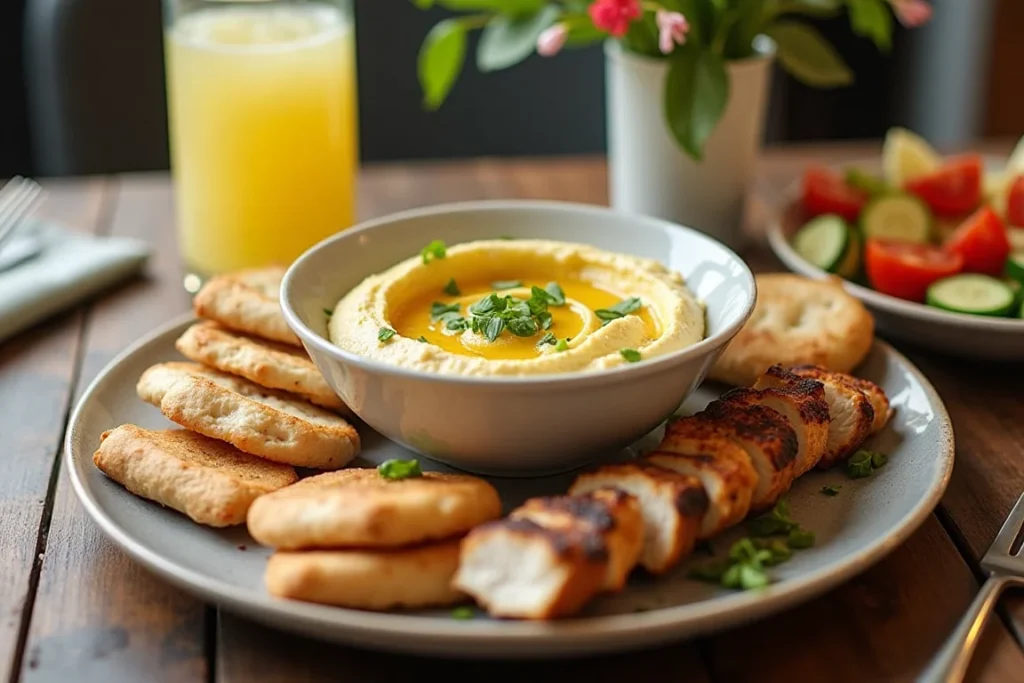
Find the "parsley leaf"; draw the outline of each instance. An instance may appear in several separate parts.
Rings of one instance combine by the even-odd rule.
[[[505,322],[503,318],[495,316],[487,318],[485,322],[483,322],[483,335],[492,343],[498,338],[505,327]]]
[[[444,259],[446,256],[446,246],[444,242],[440,240],[433,240],[420,251],[423,264],[429,264],[432,260]]]
[[[332,309],[324,308],[323,311],[326,316],[329,317],[333,316],[333,311]]]
[[[469,322],[463,317],[454,315],[445,319],[445,329],[454,332],[460,332],[469,329]]]
[[[460,305],[457,303],[447,304],[435,301],[431,305],[431,311],[430,316],[432,321],[435,322],[442,319],[446,314],[453,313],[458,313],[460,310]]]
[[[406,460],[396,459],[390,459],[381,463],[377,468],[379,475],[383,478],[391,480],[397,480],[422,477],[423,475],[419,462],[415,459]]]
[[[544,336],[536,343],[538,347],[546,345],[553,345],[557,344],[557,340],[554,334],[550,332],[546,332]]]
[[[641,353],[637,350],[628,348],[620,349],[620,354],[627,362],[634,363],[641,361]]]
[[[427,343],[429,341],[422,335],[418,337],[418,341],[423,343]]]
[[[820,491],[823,494],[832,497],[839,495],[839,492],[842,487],[839,485],[826,485],[821,488]]]
[[[390,328],[385,327],[381,327],[378,331],[378,340],[383,343],[388,341],[396,335],[396,331]]]
[[[551,298],[549,302],[551,305],[558,306],[565,305],[566,301],[565,294],[557,282],[550,282],[544,287],[545,291]]]
[[[631,297],[615,304],[605,309],[598,309],[594,311],[595,315],[606,324],[612,320],[626,316],[637,311],[642,305],[641,299],[635,297]]]
[[[546,330],[550,329],[553,323],[553,318],[551,314],[547,311],[543,311],[536,314],[536,317],[541,329]]]
[[[461,291],[458,286],[454,278],[450,278],[448,282],[443,289],[444,293],[451,296],[457,296],[461,295]]]

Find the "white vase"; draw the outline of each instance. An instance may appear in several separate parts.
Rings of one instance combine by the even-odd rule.
[[[609,178],[610,204],[615,209],[659,217],[694,228],[735,249],[743,245],[743,224],[745,197],[761,144],[773,54],[769,49],[752,58],[729,62],[730,94],[724,114],[706,144],[702,162],[693,161],[679,146],[669,131],[664,118],[664,83],[668,67],[667,60],[650,58],[625,51],[616,41],[606,43]]]

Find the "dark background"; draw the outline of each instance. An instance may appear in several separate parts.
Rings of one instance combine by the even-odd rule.
[[[0,59],[5,66],[0,86],[0,177],[17,173],[43,176],[167,168],[160,0],[3,0],[0,4]],[[444,10],[419,11],[408,0],[356,0],[362,157],[366,161],[494,155],[546,155],[602,152],[605,144],[603,55],[599,46],[564,53],[551,60],[533,56],[517,67],[498,73],[480,75],[470,61],[442,110],[430,114],[421,108],[415,58],[422,38]],[[914,33],[898,26],[891,55],[880,55],[869,41],[853,36],[846,17],[815,22],[854,69],[857,81],[852,87],[827,91],[808,89],[777,70],[765,136],[768,142],[823,139],[879,138],[891,124],[907,125],[905,93]]]

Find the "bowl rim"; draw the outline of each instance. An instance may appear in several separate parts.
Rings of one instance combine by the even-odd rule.
[[[692,228],[659,218],[625,212],[602,206],[576,202],[548,200],[488,199],[437,204],[392,213],[363,222],[327,238],[312,246],[289,266],[283,278],[281,288],[281,307],[287,323],[302,341],[335,358],[373,372],[413,380],[500,387],[521,387],[536,384],[546,385],[566,383],[601,384],[625,378],[640,378],[693,358],[709,354],[730,341],[740,330],[752,314],[757,297],[756,279],[744,260],[730,248],[715,239]],[[355,354],[339,347],[310,329],[291,306],[291,292],[297,275],[316,254],[334,243],[394,222],[439,214],[537,209],[552,210],[617,217],[664,230],[683,231],[691,237],[703,240],[724,251],[738,264],[751,294],[741,315],[732,324],[692,345],[641,363],[627,364],[604,370],[589,370],[531,375],[485,376],[469,376],[435,373],[386,363]]]
[[[889,314],[901,316],[921,322],[943,325],[951,325],[969,330],[993,332],[1015,332],[1024,335],[1024,319],[993,317],[947,311],[916,302],[903,300],[877,291],[842,278],[838,278],[846,291],[863,302]],[[789,208],[799,201],[800,189],[800,178],[798,177],[787,185],[773,209],[767,228],[768,243],[775,254],[791,272],[818,279],[828,279],[838,277],[802,259],[792,246],[783,226],[783,217]],[[880,166],[880,159],[869,159],[835,163],[825,166],[832,169],[839,168],[839,164],[866,166]],[[987,161],[990,155],[982,155]]]

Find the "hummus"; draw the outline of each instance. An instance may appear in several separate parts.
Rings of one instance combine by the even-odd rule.
[[[681,275],[652,260],[608,252],[587,245],[543,240],[498,240],[473,241],[448,248],[436,241],[421,253],[363,281],[337,302],[328,325],[331,342],[350,352],[394,365],[427,372],[467,376],[552,374],[608,368],[667,354],[700,342],[705,334],[704,308],[687,288]]]

